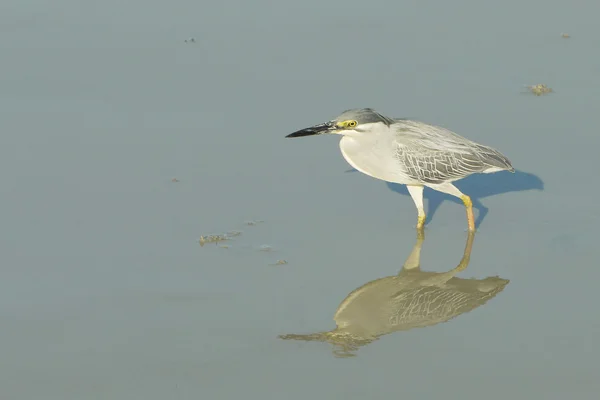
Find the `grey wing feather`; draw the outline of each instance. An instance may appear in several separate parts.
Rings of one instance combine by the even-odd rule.
[[[397,120],[393,127],[396,131],[396,155],[405,174],[412,178],[424,183],[437,184],[460,179],[474,173],[479,173],[493,169],[514,171],[510,161],[495,149],[475,143],[446,129],[411,120]]]

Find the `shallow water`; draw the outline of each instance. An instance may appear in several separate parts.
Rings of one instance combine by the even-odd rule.
[[[471,1],[404,3],[343,1],[284,4],[262,1],[205,4],[201,2],[19,2],[9,0],[0,6],[2,64],[0,78],[0,170],[2,174],[0,316],[0,396],[7,399],[359,398],[596,399],[600,388],[597,368],[600,321],[595,305],[600,299],[597,236],[599,217],[596,155],[600,140],[595,130],[600,82],[598,5],[587,2],[506,2],[486,5]],[[469,177],[456,186],[473,197],[478,225],[468,266],[449,278],[446,273],[460,264],[467,242],[464,208],[452,198],[425,190],[429,212],[425,238],[421,244],[415,234],[416,210],[405,189],[352,172],[339,153],[337,136],[285,140],[285,135],[355,107],[372,107],[389,116],[414,118],[444,126],[478,142],[497,148],[510,158],[518,172]],[[334,316],[359,337],[340,351],[339,342],[292,340],[337,329]],[[493,296],[464,310],[449,301],[488,292],[487,277],[502,286]],[[416,245],[421,245],[420,266],[424,279],[400,271]],[[418,290],[434,290],[435,305],[426,307],[406,294],[416,285]],[[223,242],[200,245],[200,236],[241,231]],[[527,85],[546,83],[554,92],[539,97],[527,92]],[[421,328],[402,324],[401,315],[421,316]],[[446,323],[431,317],[445,310],[456,312]],[[383,282],[364,303],[356,295]]]

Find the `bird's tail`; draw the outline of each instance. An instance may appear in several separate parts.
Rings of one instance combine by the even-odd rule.
[[[510,160],[498,151],[490,147],[479,145],[478,148],[479,152],[478,153],[482,162],[490,166],[490,169],[497,170],[506,170],[513,173],[516,172]]]

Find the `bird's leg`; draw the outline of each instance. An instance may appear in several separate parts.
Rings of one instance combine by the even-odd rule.
[[[424,227],[426,216],[423,205],[423,193],[424,187],[420,185],[407,185],[407,188],[414,202],[417,209],[418,214],[417,225],[416,227],[418,231],[422,231]]]
[[[468,223],[469,231],[471,232],[475,232],[474,213],[473,215],[472,201],[470,197],[466,195],[462,195],[461,198],[466,208],[467,219]]]
[[[469,196],[464,194],[457,188],[452,183],[448,182],[449,183],[445,183],[437,185],[428,185],[433,189],[456,197],[460,198],[465,206],[469,231],[474,233],[475,229],[475,221],[473,213],[472,201]]]

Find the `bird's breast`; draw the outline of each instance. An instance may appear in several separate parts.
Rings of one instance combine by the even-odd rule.
[[[406,183],[398,163],[394,155],[394,150],[393,143],[383,143],[377,140],[366,138],[357,139],[353,137],[345,136],[340,140],[340,149],[343,156],[350,165],[357,170],[365,174],[374,178],[391,182]]]

